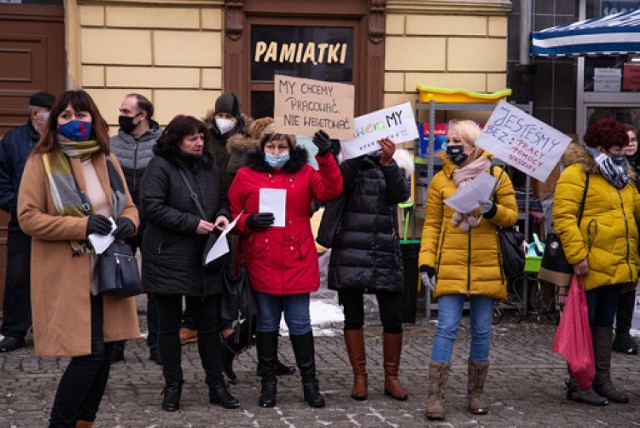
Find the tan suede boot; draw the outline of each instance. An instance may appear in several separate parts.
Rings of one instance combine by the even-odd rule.
[[[366,369],[366,356],[364,336],[364,332],[362,328],[359,329],[345,330],[344,335],[345,342],[349,358],[352,368],[354,376],[354,383],[351,396],[354,399],[359,401],[366,400],[368,395],[368,377]]]
[[[485,414],[488,412],[483,388],[485,381],[489,365],[489,361],[480,362],[470,359],[468,361],[468,389],[469,411],[474,414]]]
[[[89,421],[79,420],[77,422],[76,420],[75,428],[92,428],[94,425],[94,423]]]
[[[428,399],[426,409],[426,418],[434,420],[440,420],[444,419],[444,398],[445,388],[449,373],[450,367],[450,363],[431,361],[429,364],[429,369],[428,380],[429,384]]]

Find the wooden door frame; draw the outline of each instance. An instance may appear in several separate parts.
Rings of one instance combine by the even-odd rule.
[[[384,48],[386,0],[325,0],[321,2],[293,0],[225,0],[224,41],[224,65],[223,74],[224,90],[235,93],[242,105],[250,106],[249,80],[250,82],[249,68],[250,56],[247,52],[250,36],[246,27],[246,17],[301,17],[319,19],[341,18],[360,19],[360,34],[354,34],[354,38],[359,38],[361,48],[359,56],[353,58],[358,70],[355,106],[356,116],[383,108],[384,84]]]

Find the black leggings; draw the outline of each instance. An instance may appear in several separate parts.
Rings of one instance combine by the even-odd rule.
[[[378,302],[380,318],[383,325],[383,329],[385,333],[402,333],[402,319],[401,315],[402,293],[392,293],[379,291],[375,293]],[[344,330],[361,329],[364,325],[363,291],[359,290],[338,290],[339,302],[343,307],[345,319],[344,324]]]
[[[206,374],[206,383],[210,386],[222,382],[222,369],[220,353],[219,319],[218,315],[219,295],[202,297],[186,297],[187,301],[191,306],[198,334],[198,349],[203,367]],[[181,326],[182,310],[182,295],[165,295],[155,294],[158,312],[159,330],[159,348],[163,363],[163,373],[166,384],[182,382],[183,376],[181,365],[181,346],[179,332]]]
[[[74,427],[77,420],[94,421],[100,405],[108,380],[110,372],[110,357],[111,343],[105,343],[103,336],[103,317],[102,298],[97,296],[91,296],[91,355],[72,358],[59,383],[50,416],[50,427]]]

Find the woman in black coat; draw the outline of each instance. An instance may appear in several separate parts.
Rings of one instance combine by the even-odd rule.
[[[228,224],[230,215],[220,172],[211,154],[206,151],[204,139],[206,125],[193,117],[179,115],[174,118],[165,129],[154,150],[155,156],[150,162],[144,174],[141,191],[142,209],[147,222],[142,244],[142,281],[145,292],[156,295],[159,323],[159,346],[162,359],[165,385],[162,408],[167,411],[178,411],[183,381],[181,365],[181,346],[179,334],[182,310],[182,296],[186,296],[187,301],[194,308],[194,316],[198,330],[198,347],[208,386],[210,402],[229,408],[239,408],[239,401],[229,393],[223,380],[220,350],[218,306],[223,283],[220,269],[202,267],[202,257],[209,234],[215,229],[223,230]],[[207,218],[202,218],[197,203],[201,206]]]
[[[384,139],[380,141],[382,148],[381,154],[367,155],[345,161],[340,166],[344,183],[343,201],[332,204],[335,208],[327,207],[320,227],[321,231],[326,230],[326,225],[338,221],[335,233],[329,240],[331,248],[328,283],[329,288],[337,291],[345,315],[344,334],[347,350],[354,374],[353,399],[364,401],[367,397],[367,373],[363,326],[364,326],[363,293],[375,293],[383,326],[383,355],[385,375],[385,394],[399,400],[407,400],[407,394],[398,381],[399,364],[402,344],[401,295],[404,285],[403,262],[399,244],[397,210],[397,204],[408,199],[409,195],[405,179],[393,157],[395,146],[391,140]]]

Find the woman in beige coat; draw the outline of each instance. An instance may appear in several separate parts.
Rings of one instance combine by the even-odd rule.
[[[134,234],[139,222],[138,214],[127,189],[122,171],[116,157],[109,154],[108,127],[90,96],[85,91],[67,91],[57,98],[42,136],[26,164],[18,198],[18,216],[21,227],[32,239],[31,293],[35,350],[37,356],[65,356],[72,357],[60,381],[51,412],[50,427],[89,427],[93,425],[108,379],[110,367],[110,349],[113,341],[140,337],[134,298],[104,297],[97,295],[97,257],[86,237],[92,233],[105,235],[111,232],[111,216],[117,227],[113,233],[115,239],[123,239]],[[82,206],[90,210],[87,214]]]

